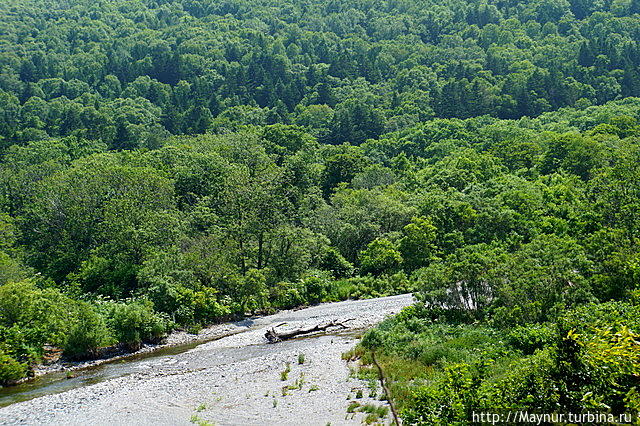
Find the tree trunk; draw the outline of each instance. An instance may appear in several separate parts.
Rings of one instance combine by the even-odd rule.
[[[294,330],[279,332],[275,331],[275,327],[270,329],[265,333],[265,337],[269,343],[275,343],[293,338],[300,335],[304,335],[327,330],[327,329],[337,327],[343,329],[349,328],[344,323],[354,320],[353,318],[340,322],[336,320],[333,320],[327,323],[321,324],[308,328],[299,328]]]

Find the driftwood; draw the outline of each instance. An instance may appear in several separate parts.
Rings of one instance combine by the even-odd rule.
[[[293,338],[300,335],[304,335],[327,330],[336,327],[343,329],[347,329],[346,322],[354,320],[356,318],[351,318],[343,321],[332,320],[330,322],[318,324],[312,327],[306,328],[300,328],[288,331],[276,331],[275,328],[285,324],[285,323],[280,324],[266,331],[265,337],[269,343],[274,343]]]

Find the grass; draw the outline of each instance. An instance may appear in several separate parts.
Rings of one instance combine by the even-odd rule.
[[[289,362],[287,362],[286,365],[285,369],[280,373],[280,380],[282,381],[286,381],[291,370],[291,367]]]
[[[365,413],[366,415],[363,423],[370,424],[375,423],[384,418],[388,415],[389,411],[388,407],[384,406],[377,406],[373,404],[362,404],[356,401],[352,401],[347,408],[347,413],[355,414],[356,413]]]
[[[305,355],[302,353],[298,355],[298,363],[299,365],[303,365],[305,362]]]
[[[369,393],[369,397],[372,398],[376,398],[378,390],[378,384],[379,384],[377,375],[374,379],[374,377],[369,378],[368,383]]]
[[[205,408],[207,408],[205,404],[200,404],[196,409],[197,412],[201,412],[205,410],[207,409]]]
[[[200,418],[196,415],[192,415],[190,419],[190,422],[195,424],[199,426],[213,426],[214,424]]]
[[[361,406],[361,404],[360,403],[353,401],[352,401],[347,408],[347,413],[353,413],[357,411],[355,410]]]
[[[401,411],[413,401],[414,392],[418,388],[440,382],[447,367],[459,363],[471,365],[482,364],[487,360],[492,360],[484,373],[487,377],[498,377],[509,371],[515,361],[521,358],[522,354],[507,345],[504,331],[486,326],[441,324],[431,322],[424,318],[399,315],[382,323],[377,327],[366,333],[361,344],[343,354],[343,359],[357,363],[356,377],[369,382],[369,398],[391,399],[397,409]],[[372,350],[375,351],[375,357],[384,375],[389,395],[379,391],[379,373],[373,361]],[[368,421],[373,421],[373,416],[369,416]],[[367,413],[380,416],[381,413]]]
[[[302,390],[303,387],[305,382],[305,376],[303,372],[301,372],[299,377],[293,384],[287,385],[282,387],[282,396],[284,396],[288,395],[288,391],[291,390]]]

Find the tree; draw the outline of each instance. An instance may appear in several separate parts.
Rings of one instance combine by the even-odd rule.
[[[341,183],[346,182],[350,182],[357,173],[363,170],[368,163],[368,159],[363,155],[361,151],[356,148],[344,145],[341,153],[338,153],[328,158],[325,162],[325,168],[323,174],[323,182],[322,186],[326,197]]]
[[[541,165],[541,172],[547,174],[562,169],[575,174],[586,180],[590,175],[592,169],[599,165],[600,161],[599,155],[600,147],[596,142],[588,138],[578,135],[564,134],[566,135],[551,135],[549,142],[548,148],[543,157]]]
[[[74,278],[80,280],[87,291],[101,291],[107,294],[123,294],[136,288],[136,270],[148,254],[160,247],[171,245],[180,229],[179,222],[171,212],[175,207],[172,182],[151,168],[118,165],[119,155],[104,155],[86,158],[69,169],[39,182],[36,190],[37,198],[30,206],[25,216],[24,241],[31,250],[30,263],[60,283],[71,273],[75,273]]]
[[[486,309],[494,300],[500,279],[495,275],[496,268],[504,262],[505,256],[504,249],[498,245],[480,244],[476,245],[468,245],[460,249],[440,262],[433,263],[426,268],[418,271],[417,276],[421,286],[420,299],[426,302],[447,310],[458,311],[480,317],[486,314]]]
[[[374,275],[389,274],[396,272],[401,267],[402,261],[402,257],[395,245],[387,239],[383,238],[378,238],[370,243],[359,255],[361,273],[364,274],[370,273]]]
[[[504,263],[497,268],[497,276],[501,278],[496,289],[494,305],[497,319],[508,324],[544,321],[553,318],[564,309],[594,300],[586,278],[591,271],[591,263],[587,258],[583,248],[574,240],[553,235],[544,235],[535,239],[508,258]]]
[[[245,276],[239,279],[239,286],[235,294],[240,302],[240,307],[241,313],[244,313],[248,308],[252,314],[257,310],[263,308],[266,304],[266,299],[268,295],[264,273],[256,269],[250,269],[245,275]]]
[[[403,236],[399,242],[399,249],[404,260],[404,269],[411,271],[427,265],[435,255],[436,249],[435,245],[437,228],[433,225],[431,220],[425,217],[414,217],[409,224],[404,227],[402,231]]]

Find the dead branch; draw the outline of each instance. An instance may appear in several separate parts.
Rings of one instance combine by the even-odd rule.
[[[337,327],[343,329],[349,328],[345,324],[346,322],[354,320],[356,318],[351,318],[341,321],[333,320],[323,324],[318,324],[312,327],[306,328],[300,328],[288,331],[280,331],[276,332],[274,327],[266,331],[265,337],[269,343],[275,343],[293,338],[300,335],[304,335],[328,330],[328,329]]]

